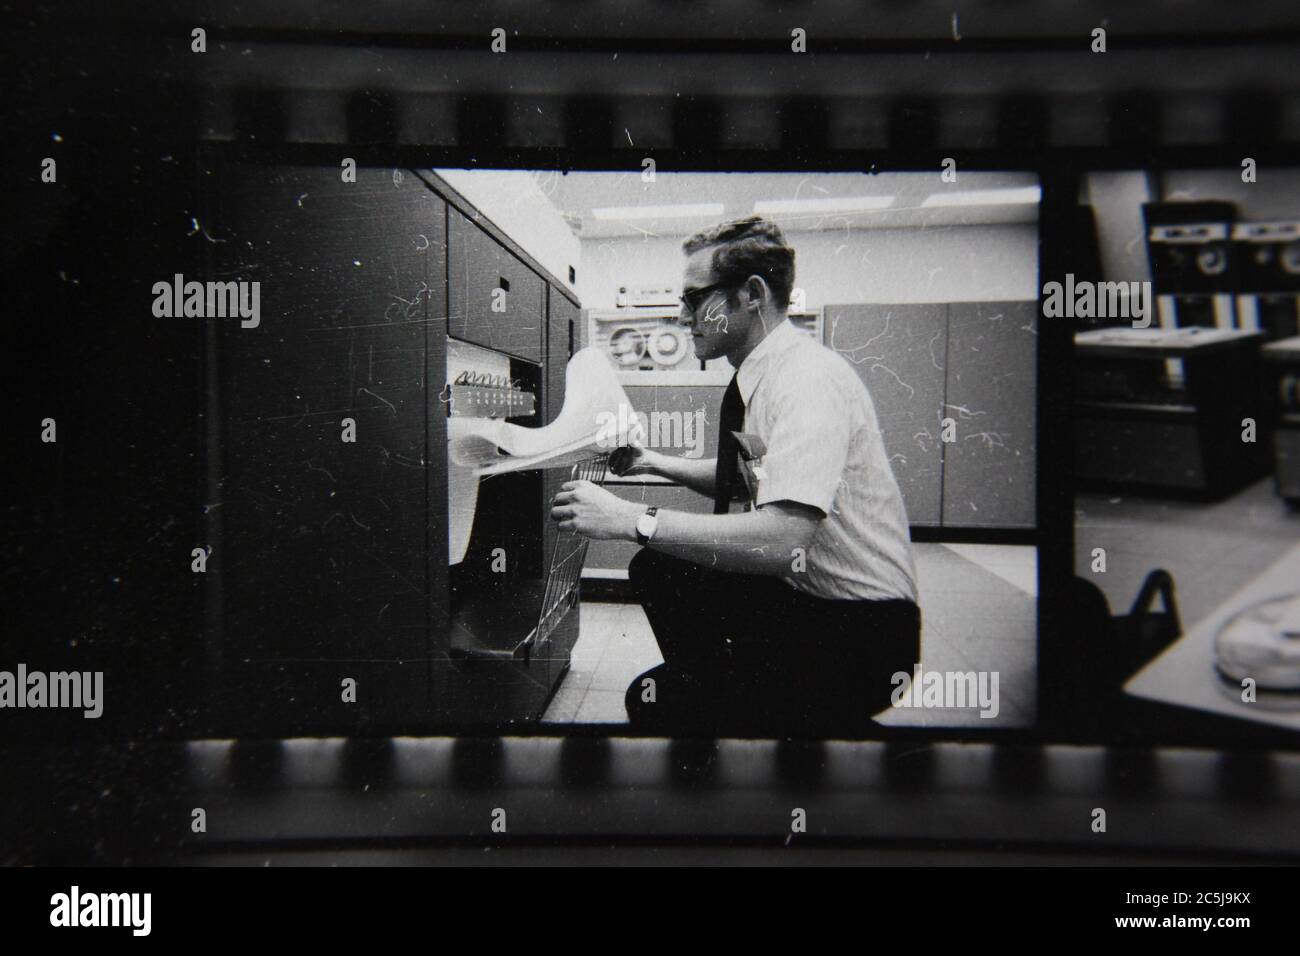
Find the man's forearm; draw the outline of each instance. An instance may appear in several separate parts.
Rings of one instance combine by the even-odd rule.
[[[728,571],[753,574],[782,575],[791,570],[796,548],[806,547],[816,524],[808,518],[772,509],[727,515],[705,515],[667,510],[658,511],[658,527],[649,547],[703,566]]]
[[[693,459],[656,454],[650,465],[650,472],[685,486],[707,497],[713,497],[715,485],[716,458],[704,459]]]

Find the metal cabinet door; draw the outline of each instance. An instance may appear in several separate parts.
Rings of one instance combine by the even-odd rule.
[[[216,247],[212,275],[237,274],[255,264],[262,291],[262,322],[254,329],[227,322],[215,330],[213,443],[214,507],[210,513],[208,656],[220,672],[212,684],[221,697],[212,730],[278,736],[296,733],[357,732],[408,726],[428,708],[429,694],[427,659],[426,468],[429,429],[426,378],[427,319],[442,312],[442,201],[413,176],[395,190],[389,169],[359,169],[356,184],[343,184],[329,167],[263,167],[219,164],[213,174],[213,226],[227,240]],[[359,682],[356,705],[341,700],[340,682],[347,677]],[[352,440],[343,440],[345,419],[351,419]]]
[[[567,364],[571,354],[570,322],[573,324],[572,338],[576,340],[579,311],[559,290],[549,290],[548,332],[543,390],[543,415],[545,424],[554,423],[564,405]],[[568,478],[568,469],[552,469],[544,472],[543,485],[544,498],[542,505],[545,517],[543,551],[543,561],[550,561],[556,535],[556,526],[550,518],[550,503],[561,486]]]
[[[546,365],[544,376],[543,397],[546,423],[554,422],[564,406],[567,364],[576,346],[580,310],[557,289],[547,288],[547,316]],[[579,607],[575,606],[559,624],[533,660],[534,666],[545,670],[537,679],[552,690],[568,665],[572,647],[578,636]],[[543,518],[543,553],[544,570],[551,565],[557,535],[557,526],[550,516],[551,503],[563,483],[569,480],[569,469],[560,468],[543,471],[543,499],[539,507]]]
[[[938,526],[941,521],[943,458],[939,427],[942,416],[947,340],[947,307],[943,304],[854,304],[825,306],[824,342],[852,364],[871,395],[888,457],[905,504],[909,523],[918,526]]]
[[[455,209],[449,211],[449,304],[448,331],[451,336],[538,363],[542,361],[545,321],[545,284],[540,277],[493,238]]]
[[[945,445],[944,526],[1011,528],[1033,528],[1036,520],[1036,406],[1037,302],[993,302],[950,304],[946,413],[955,423],[955,441]]]

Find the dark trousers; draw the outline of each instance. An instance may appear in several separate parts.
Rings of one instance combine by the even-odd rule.
[[[872,726],[870,717],[889,706],[896,672],[911,674],[919,655],[921,611],[913,601],[824,600],[796,590],[778,578],[715,571],[643,548],[630,562],[629,580],[647,615],[665,663],[639,676],[628,688],[625,700],[632,727],[650,732],[683,735],[831,736],[860,734]]]

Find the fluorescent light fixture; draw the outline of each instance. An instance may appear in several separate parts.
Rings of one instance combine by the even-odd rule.
[[[720,217],[724,211],[724,205],[720,203],[697,203],[653,206],[609,207],[592,208],[591,215],[595,220],[615,221],[707,217]]]
[[[772,200],[756,202],[753,209],[754,213],[760,215],[785,215],[805,213],[814,214],[830,214],[880,210],[890,206],[895,202],[896,196],[883,196],[840,197],[816,199]]]
[[[1038,204],[1041,199],[1041,188],[1037,185],[1025,187],[971,190],[935,193],[927,197],[922,204],[922,208],[1027,204]]]

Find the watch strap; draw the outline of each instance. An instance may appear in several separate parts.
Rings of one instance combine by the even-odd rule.
[[[638,521],[638,526],[636,529],[637,543],[643,546],[649,544],[650,538],[643,534],[640,529]],[[645,516],[653,517],[657,516],[658,506],[650,506],[645,513]]]

